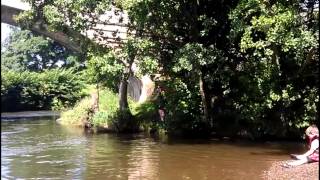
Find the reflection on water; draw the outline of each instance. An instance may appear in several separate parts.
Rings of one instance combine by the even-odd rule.
[[[92,135],[84,134],[80,129],[63,127],[55,123],[53,119],[31,120],[1,121],[1,179],[96,179],[133,179],[168,180],[191,179],[261,179],[261,175],[270,165],[272,161],[288,159],[287,153],[303,151],[303,146],[291,143],[273,143],[255,144],[247,142],[239,142],[235,143],[210,140],[205,141],[189,140],[178,140],[153,138],[143,134],[129,135],[114,135],[110,134]]]

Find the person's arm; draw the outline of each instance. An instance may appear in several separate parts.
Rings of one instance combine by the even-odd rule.
[[[312,154],[315,150],[319,148],[319,140],[317,139],[313,141],[312,141],[310,149],[305,153],[301,155],[298,155],[296,156],[298,160],[299,159],[304,158]]]

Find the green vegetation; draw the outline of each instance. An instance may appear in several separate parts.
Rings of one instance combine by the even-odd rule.
[[[138,31],[147,32],[141,36],[159,45],[160,58],[157,60],[163,69],[162,73],[170,77],[168,81],[164,82],[168,89],[167,98],[167,126],[169,133],[180,133],[188,135],[216,133],[221,135],[233,136],[242,133],[258,138],[298,136],[299,129],[317,121],[319,95],[314,94],[317,92],[319,55],[314,49],[318,49],[319,21],[318,11],[314,11],[316,1],[265,1],[253,0],[227,1],[166,1],[121,1],[120,6],[127,10],[132,22]],[[155,36],[150,37],[150,33]]]
[[[95,126],[107,123],[117,131],[136,131],[140,126],[165,129],[169,134],[199,136],[208,136],[213,133],[220,136],[236,136],[240,134],[255,138],[274,138],[299,137],[301,129],[318,120],[319,98],[317,85],[319,81],[319,45],[316,41],[319,37],[319,11],[315,10],[319,1],[272,1],[250,0],[224,1],[193,1],[167,0],[129,1],[125,0],[105,1],[96,0],[88,1],[54,1],[26,0],[32,4],[32,10],[20,15],[17,19],[26,28],[41,17],[52,30],[62,31],[68,35],[68,29],[73,30],[69,37],[74,37],[74,32],[83,32],[95,26],[100,16],[112,7],[116,8],[115,16],[124,11],[129,15],[127,39],[116,48],[110,48],[93,42],[109,39],[97,29],[91,43],[81,46],[86,55],[86,63],[81,72],[89,84],[95,84],[98,89],[108,88],[119,95],[117,100],[113,94],[101,90],[100,111],[93,116],[92,121]],[[127,91],[129,76],[140,76],[145,74],[160,75],[162,80],[157,82],[165,89],[166,111],[165,123],[161,123],[157,120],[158,114],[154,100],[139,106],[131,106]],[[20,57],[9,59],[16,53],[8,48],[4,67],[18,71],[25,70],[34,71],[33,61],[22,53],[17,53]],[[84,105],[78,105],[79,111],[85,114],[86,100],[82,100]],[[140,69],[134,73],[132,69],[134,62]],[[70,113],[70,121],[75,119],[71,117],[78,112]],[[3,92],[7,93],[7,86],[3,86]],[[126,23],[121,17],[118,23]],[[33,80],[24,84],[33,84]],[[39,52],[31,48],[32,52]],[[26,61],[31,63],[20,63]]]
[[[26,70],[36,72],[40,72],[48,69],[52,69],[60,67],[70,68],[71,67],[75,68],[80,69],[82,65],[80,56],[71,52],[67,50],[56,42],[50,39],[35,35],[31,31],[27,30],[21,30],[13,28],[9,36],[1,46],[1,70],[5,70],[24,71]]]
[[[72,106],[83,96],[82,91],[84,84],[81,74],[78,70],[82,68],[79,55],[73,54],[52,40],[39,36],[37,36],[30,31],[24,30],[13,29],[9,37],[1,47],[1,98],[2,112],[9,111],[44,110],[50,109],[57,110]]]
[[[119,96],[111,91],[107,89],[105,89],[100,92],[99,105],[99,112],[93,116],[92,120],[92,124],[95,126],[104,126],[108,125],[109,126],[113,126],[115,122],[115,118],[116,114],[119,109],[119,103],[118,105],[119,100]]]
[[[121,119],[121,114],[119,114],[119,106],[118,102],[119,100],[119,96],[108,89],[103,89],[98,93],[100,94],[99,103],[99,111],[89,118],[89,122],[95,127],[104,127],[108,128],[112,130],[118,131],[122,123],[120,123]],[[83,126],[82,121],[83,117],[85,117],[90,114],[92,102],[90,97],[85,97],[71,109],[61,113],[60,124],[79,126]],[[139,105],[130,99],[129,100],[129,105],[135,114],[137,112],[136,108]],[[92,88],[90,88],[92,92]]]
[[[86,97],[77,103],[72,109],[73,110],[68,110],[64,112],[61,113],[60,123],[66,125],[83,126],[81,119],[89,113],[90,108],[91,104],[90,101],[90,97]]]
[[[81,91],[84,86],[81,76],[72,69],[56,69],[52,70],[46,70],[40,73],[34,72],[24,71],[20,72],[12,71],[1,71],[1,103],[2,107],[1,109],[3,112],[10,111],[41,110],[54,109],[56,110],[65,108],[74,105],[79,98],[83,97]]]

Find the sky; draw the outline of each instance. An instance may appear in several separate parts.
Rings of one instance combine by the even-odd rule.
[[[1,0],[1,5],[5,5],[14,7],[25,10],[27,10],[31,7],[26,3],[20,1],[22,0]],[[10,30],[9,25],[5,24],[6,23],[1,23],[1,42],[3,42],[4,41],[6,37],[8,37]]]

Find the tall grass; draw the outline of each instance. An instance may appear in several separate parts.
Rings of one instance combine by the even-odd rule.
[[[118,94],[115,93],[108,89],[101,89],[99,92],[99,111],[94,115],[90,121],[95,127],[107,127],[112,124],[115,119],[114,118],[119,108],[119,99]],[[82,124],[81,119],[87,114],[90,109],[91,98],[90,97],[86,97],[76,104],[76,106],[72,109],[61,113],[61,117],[60,120],[61,124],[71,125],[75,125],[78,126]],[[133,114],[137,113],[136,107],[138,106],[136,102],[135,102],[130,98],[128,99],[129,103],[129,106]],[[89,94],[91,93],[89,92],[97,91],[92,87],[94,86],[88,86],[86,90],[83,91]]]
[[[98,112],[93,116],[92,123],[95,126],[105,126],[110,125],[110,124],[112,121],[115,114],[119,108],[119,99],[118,94],[114,93],[111,91],[107,89],[104,89],[100,91],[99,104],[99,112]]]
[[[82,122],[81,119],[88,114],[88,112],[90,108],[91,103],[91,99],[90,97],[86,97],[83,99],[75,105],[73,109],[68,110],[61,113],[60,123],[66,125],[71,125],[82,126]]]

